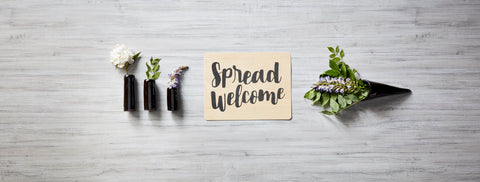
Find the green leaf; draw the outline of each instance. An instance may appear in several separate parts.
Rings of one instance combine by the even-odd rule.
[[[340,57],[342,57],[343,58],[345,54],[344,53],[343,48],[340,53]]]
[[[345,96],[346,99],[351,100],[354,102],[358,101],[359,99],[353,94],[349,94]]]
[[[339,71],[335,70],[327,70],[324,74],[332,77],[336,77],[341,73]]]
[[[331,60],[329,62],[329,67],[333,70],[335,70],[339,71],[339,69],[338,65],[335,61]]]
[[[327,104],[330,99],[330,97],[329,93],[323,93],[322,96],[322,104],[320,105],[325,106]]]
[[[360,94],[362,93],[359,93],[355,95],[359,100],[363,100],[364,99],[362,95]]]
[[[338,57],[336,57],[332,59],[333,61],[338,62],[340,61],[340,58]]]
[[[146,72],[147,79],[151,79],[149,71]]]
[[[141,53],[142,52],[139,52],[133,56],[132,59],[135,61],[137,61]]]
[[[151,67],[147,64],[149,63],[146,63],[147,69],[149,71],[151,71]]]
[[[347,105],[350,105],[352,102],[353,101],[345,97],[344,98],[345,100]]]
[[[154,59],[152,63],[153,65],[157,65],[160,61],[160,59]]]
[[[320,101],[322,95],[321,92],[316,92],[316,96],[314,102],[313,100],[313,104],[314,104]]]
[[[152,71],[155,72],[157,72],[159,69],[159,65],[157,65],[159,64],[155,65]]]
[[[329,51],[333,53],[335,53],[335,52],[334,48],[330,47],[328,47]]]
[[[347,77],[347,73],[345,65],[345,63],[342,63],[341,66],[342,74],[343,78],[346,78]]]
[[[333,58],[337,55],[336,54],[332,54],[328,57]]]
[[[322,111],[323,114],[329,115],[333,115],[335,114],[329,111],[323,110],[325,111]]]
[[[315,96],[315,91],[316,90],[313,89],[309,90],[309,91],[305,93],[304,98],[306,98],[312,100]]]
[[[349,71],[348,72],[349,77],[351,80],[355,80],[355,75],[353,71],[351,70]]]
[[[339,46],[337,44],[335,51],[337,53],[339,53],[340,49],[339,51]]]
[[[156,80],[156,78],[157,80],[161,72],[158,72],[154,73],[155,74],[151,77]]]
[[[343,96],[342,95],[338,95],[338,103],[339,103],[341,108],[345,108],[347,104],[347,103]]]
[[[338,95],[339,94],[333,93],[330,94],[330,99],[335,101],[337,99]]]
[[[333,113],[335,113],[339,111],[339,104],[334,100],[330,99],[330,106],[332,109]]]
[[[362,92],[362,96],[367,97],[369,92],[368,90],[364,90],[366,91]]]

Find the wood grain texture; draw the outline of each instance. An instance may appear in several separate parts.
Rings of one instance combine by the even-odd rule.
[[[407,1],[247,1],[243,0],[213,1],[24,1],[2,0],[0,6],[0,181],[476,181],[480,181],[480,86],[480,1],[469,0]],[[292,89],[293,119],[289,121],[234,121],[208,122],[203,119],[203,54],[207,52],[290,52],[292,56]],[[384,98],[361,103],[336,117],[328,117],[320,114],[321,109],[302,97],[321,71],[327,68],[328,47],[337,44],[345,49],[347,62],[361,72],[363,78],[412,89],[413,94],[409,96]],[[138,112],[122,112],[123,71],[114,69],[108,60],[109,52],[116,43],[123,43],[143,52],[144,59],[130,70],[136,74],[139,92],[144,78],[144,61],[151,56],[163,58],[160,69],[163,73],[157,82],[160,92],[159,112],[140,111],[143,98],[139,96]],[[173,114],[166,110],[166,73],[180,65],[190,65],[182,80],[182,110]]]

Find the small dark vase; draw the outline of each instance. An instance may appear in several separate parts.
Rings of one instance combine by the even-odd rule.
[[[167,107],[169,111],[173,111],[177,110],[178,106],[178,92],[177,88],[167,88]]]
[[[365,100],[367,100],[375,98],[387,96],[401,94],[408,94],[413,92],[410,89],[402,88],[397,87],[380,83],[367,80],[363,80],[365,83],[369,85],[370,90],[368,95]]]
[[[151,79],[147,80],[144,80],[144,110],[156,110],[157,108],[157,102],[156,104],[157,96],[157,90],[155,80]]]
[[[135,111],[136,109],[136,97],[135,99],[136,93],[136,86],[135,81],[136,83],[135,76],[133,75],[125,75],[124,78],[124,111]]]

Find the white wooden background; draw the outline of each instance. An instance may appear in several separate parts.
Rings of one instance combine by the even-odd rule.
[[[0,181],[245,181],[480,181],[480,0],[399,1],[254,1],[239,0],[219,1],[96,1],[25,1],[1,0],[0,5]],[[292,56],[293,88],[293,119],[289,121],[224,121],[208,122],[203,119],[203,53],[208,52],[290,52]],[[338,45],[345,49],[347,62],[361,72],[364,78],[412,89],[413,95],[374,100],[362,103],[335,117],[323,116],[320,108],[303,99],[303,94],[327,67],[328,46]],[[145,68],[144,63],[150,56],[161,57],[161,78],[157,81],[161,98],[159,113],[142,111],[143,99],[139,93],[139,112],[123,112],[123,71],[114,69],[109,62],[109,52],[117,42],[142,51],[144,60],[130,70],[136,75],[140,94]],[[190,66],[182,81],[182,110],[175,113],[166,111],[166,73],[183,64]]]

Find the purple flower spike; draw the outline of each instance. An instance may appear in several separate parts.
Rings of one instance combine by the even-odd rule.
[[[318,81],[312,84],[312,88],[317,91],[325,92],[330,93],[342,93],[342,94],[346,93],[350,93],[354,91],[354,89],[355,83],[349,79],[350,78],[345,79],[342,77],[337,78],[328,76],[323,76],[325,77],[320,77]]]
[[[188,66],[181,66],[179,67],[170,73],[168,74],[170,78],[169,82],[168,83],[168,88],[174,88],[178,87],[179,82],[179,78],[178,78],[184,70],[188,69]]]

